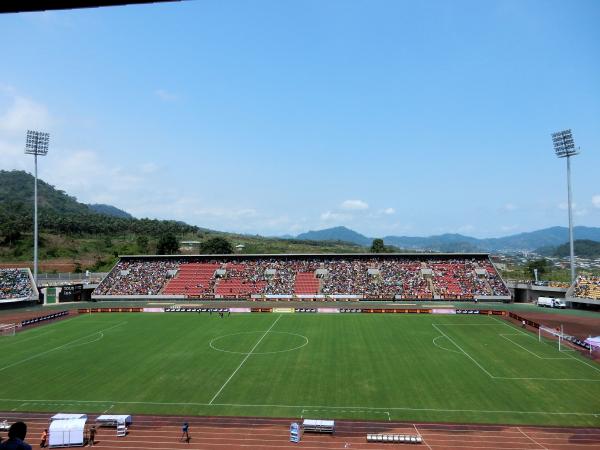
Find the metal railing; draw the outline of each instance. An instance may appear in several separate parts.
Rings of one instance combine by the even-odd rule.
[[[38,283],[47,282],[60,282],[64,281],[71,282],[79,281],[84,282],[100,282],[109,272],[91,272],[87,273],[38,273]]]

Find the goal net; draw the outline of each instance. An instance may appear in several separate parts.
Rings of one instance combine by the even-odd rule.
[[[567,346],[565,345],[565,341],[569,336],[563,333],[560,328],[552,328],[541,325],[538,332],[538,338],[540,342],[544,342],[550,345],[554,346],[560,351],[572,350]]]
[[[0,337],[5,336],[13,336],[15,335],[17,326],[13,322],[12,324],[8,324],[0,323]]]

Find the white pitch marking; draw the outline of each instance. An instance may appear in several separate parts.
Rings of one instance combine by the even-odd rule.
[[[15,411],[28,404],[28,402],[24,402],[22,403],[18,406],[12,409],[11,410],[11,411]]]
[[[531,437],[526,433],[519,427],[516,428],[516,429],[527,438],[533,442],[537,445],[541,447],[545,450],[549,450],[546,447],[541,444]]]
[[[91,336],[94,336],[100,332],[107,331],[121,325],[126,323],[125,321],[117,324],[113,326],[84,336],[62,345],[53,348],[40,353],[36,354],[24,359],[0,368],[0,372],[23,363],[44,355],[61,349]]]
[[[422,440],[423,443],[431,450],[432,450],[431,446],[429,445],[421,435],[416,425],[417,424],[413,424],[413,428],[414,427],[416,432],[418,436],[421,436]]]
[[[436,337],[431,342],[437,347],[444,350],[458,354],[462,354],[461,353],[455,350],[445,348],[438,344],[436,343],[437,339],[445,337],[446,336],[441,335]]]
[[[67,348],[72,348],[84,345],[87,345],[92,343],[97,342],[103,339],[104,338],[104,334],[101,330],[100,332],[95,333],[100,335],[99,336],[99,337],[93,340],[73,345],[68,345]]]
[[[234,376],[244,364],[261,342],[264,338],[279,320],[283,315],[279,315],[275,321],[271,325],[264,333],[245,357],[239,365],[225,382],[209,402],[210,406]]]
[[[2,344],[5,344],[10,345],[21,344],[28,341],[44,336],[50,333],[52,333],[56,331],[55,329],[52,329],[33,336],[21,340],[17,340],[10,342],[6,342]]]
[[[244,355],[248,354],[245,352],[240,352],[225,350],[214,346],[213,344],[219,340],[228,337],[246,334],[251,334],[262,333],[259,331],[252,331],[248,332],[242,332],[229,334],[225,335],[212,339],[209,343],[209,347],[216,351],[227,353]],[[283,353],[294,351],[304,347],[304,346],[308,345],[309,341],[308,337],[300,334],[288,332],[272,332],[270,333],[285,334],[300,337],[306,341],[301,345],[288,349],[284,350],[268,352],[255,352],[254,355],[261,355]]]
[[[513,331],[517,331],[522,334],[530,337],[535,339],[535,337],[530,334],[526,333],[521,330],[506,323],[494,317],[492,318],[496,320],[502,324],[508,327]],[[595,370],[596,371],[600,372],[599,368],[588,363],[574,356],[567,352],[565,352],[565,354],[576,361],[577,361]],[[600,380],[593,380],[596,381],[600,381]]]
[[[507,336],[520,336],[517,334],[500,334],[498,335],[507,340],[513,344],[517,346],[536,357],[540,359],[547,360],[565,360],[569,358],[563,357],[543,357],[521,345],[515,342]]]
[[[331,410],[346,410],[351,411],[362,410],[371,412],[376,411],[421,411],[444,412],[459,412],[497,414],[531,414],[554,415],[568,415],[597,417],[599,413],[575,412],[522,411],[506,410],[490,410],[456,409],[422,408],[400,407],[386,407],[382,408],[363,406],[336,406],[314,405],[309,406],[301,405],[259,404],[210,403],[188,402],[149,402],[141,401],[87,400],[83,401],[75,400],[64,400],[12,399],[0,398],[0,401],[13,402],[21,402],[47,404],[54,402],[64,402],[64,404],[103,404],[107,405],[112,404],[129,404],[179,406],[219,406],[234,407],[277,408],[293,408],[301,410],[314,410],[318,409]]]
[[[437,326],[434,324],[432,324],[435,328],[451,342],[466,356],[470,359],[483,371],[491,378],[496,378],[480,364],[457,344]]]

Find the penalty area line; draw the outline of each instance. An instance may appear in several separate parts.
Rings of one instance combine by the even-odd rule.
[[[62,349],[78,342],[84,339],[100,334],[104,337],[103,332],[113,329],[117,327],[126,323],[128,323],[124,321],[112,326],[81,337],[61,345],[42,352],[31,356],[19,361],[10,364],[0,368],[0,372],[13,367],[29,361],[36,358],[58,350]]]

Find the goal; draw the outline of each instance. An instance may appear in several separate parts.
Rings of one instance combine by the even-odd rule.
[[[540,342],[544,342],[551,345],[557,345],[559,351],[571,350],[563,344],[567,337],[560,328],[555,329],[541,325],[538,330],[538,339]]]
[[[0,337],[5,336],[14,336],[16,332],[16,324],[12,323],[13,324],[8,324],[0,323]]]

